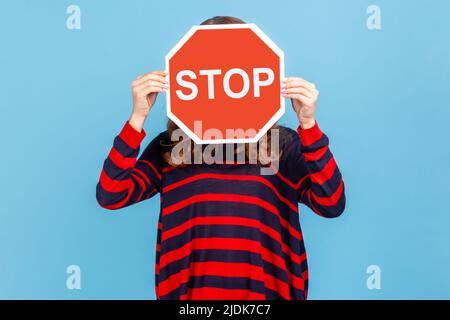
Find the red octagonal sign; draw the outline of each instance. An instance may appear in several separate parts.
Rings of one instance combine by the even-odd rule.
[[[197,143],[227,143],[256,142],[276,123],[285,111],[284,100],[280,93],[281,80],[284,76],[284,53],[254,24],[228,24],[226,25],[210,25],[194,26],[166,56],[166,69],[169,74],[170,89],[167,95],[167,114],[187,135]]]

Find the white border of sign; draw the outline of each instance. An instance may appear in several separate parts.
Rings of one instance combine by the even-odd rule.
[[[280,82],[284,79],[285,75],[284,66],[284,53],[256,24],[250,23],[248,24],[229,24],[207,25],[199,25],[193,26],[173,48],[169,52],[165,57],[166,72],[170,73],[169,65],[169,61],[175,54],[189,39],[197,30],[214,29],[250,29],[266,43],[280,58]],[[166,92],[166,98],[167,116],[176,124],[197,144],[211,144],[234,143],[256,143],[281,117],[285,112],[285,98],[280,94],[280,109],[275,114],[258,133],[254,138],[228,139],[224,139],[202,140],[179,119],[171,112],[170,97],[170,93]]]

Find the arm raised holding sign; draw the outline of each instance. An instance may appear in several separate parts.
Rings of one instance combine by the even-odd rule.
[[[162,162],[159,141],[155,140],[147,147],[139,159],[140,145],[146,134],[143,128],[146,119],[157,98],[158,93],[166,91],[168,87],[165,77],[166,73],[162,71],[154,71],[138,77],[132,82],[133,104],[132,114],[119,134],[115,139],[109,154],[104,163],[97,189],[97,201],[102,207],[112,210],[119,209],[150,198],[160,191]]]
[[[305,167],[307,171],[306,179],[300,179],[301,183],[298,186],[297,191],[299,202],[304,204],[311,208],[314,212],[321,216],[332,218],[339,216],[343,211],[345,207],[345,196],[344,185],[340,171],[329,148],[329,139],[320,129],[315,119],[315,114],[319,92],[314,84],[298,77],[287,77],[283,82],[281,89],[281,94],[286,98],[290,98],[293,108],[297,115],[300,125],[297,131],[300,138],[299,150],[292,151],[292,161],[290,161],[288,170],[292,172],[300,172]],[[299,154],[304,155],[299,158]]]

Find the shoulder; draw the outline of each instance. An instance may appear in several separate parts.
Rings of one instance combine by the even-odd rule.
[[[168,131],[166,130],[161,132],[152,140],[155,141],[159,141],[165,143],[169,142],[170,141]]]
[[[301,178],[308,174],[308,172],[304,161],[304,157],[302,151],[302,146],[299,133],[295,130],[291,128],[285,127],[280,127],[280,148],[281,154],[280,159],[279,170],[282,175],[288,178],[292,181],[300,181]]]
[[[291,128],[284,126],[278,126],[278,127],[280,131],[280,137],[286,138],[285,139],[285,140],[290,141],[299,140],[298,132],[295,130]]]
[[[166,130],[167,131],[163,131],[158,134],[151,140],[147,146],[147,147],[160,148],[165,145],[171,142],[168,136],[168,131]]]
[[[170,140],[168,140],[168,135],[167,131],[163,131],[156,135],[146,146],[142,156],[145,159],[152,159],[153,161],[158,160],[162,158],[162,154],[166,151],[168,147],[168,143],[170,143]]]
[[[285,155],[296,154],[300,154],[301,145],[300,138],[297,131],[291,128],[283,126],[279,126],[279,147]]]

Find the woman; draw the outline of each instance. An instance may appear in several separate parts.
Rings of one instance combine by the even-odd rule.
[[[261,175],[260,163],[252,164],[247,161],[239,163],[176,165],[171,160],[171,152],[176,144],[170,141],[171,134],[177,127],[169,121],[168,131],[162,133],[151,142],[136,162],[141,142],[145,136],[143,126],[158,94],[168,89],[165,72],[155,71],[137,78],[133,83],[133,110],[131,116],[116,139],[105,163],[97,187],[97,200],[102,207],[109,209],[118,209],[147,199],[159,192],[161,197],[161,210],[159,218],[155,273],[156,294],[158,299],[307,299],[308,273],[306,255],[298,215],[298,202],[305,204],[318,214],[328,218],[338,217],[343,211],[345,206],[344,185],[338,168],[328,147],[328,138],[320,130],[315,119],[315,114],[318,92],[315,85],[297,77],[286,78],[280,93],[290,100],[299,120],[297,131],[279,126],[282,155],[278,163],[279,169],[272,175]],[[203,24],[245,23],[240,19],[229,17],[215,17],[207,20]]]

